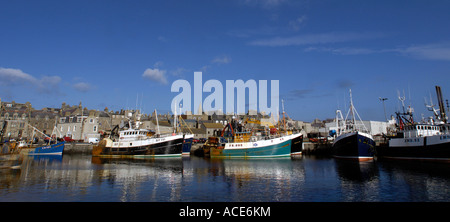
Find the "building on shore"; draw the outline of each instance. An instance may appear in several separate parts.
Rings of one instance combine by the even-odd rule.
[[[92,115],[88,116],[80,115],[73,115],[75,116],[60,117],[56,127],[52,133],[58,137],[68,137],[74,140],[79,141],[88,142],[93,141],[93,138],[100,139],[99,124],[98,117]]]
[[[212,136],[220,136],[221,133],[224,127],[224,125],[220,123],[203,123],[202,126],[206,133],[206,137],[205,138]]]
[[[0,129],[2,132],[2,139],[20,138],[24,138],[28,137],[30,132],[27,128],[28,120],[30,118],[33,108],[29,102],[24,103],[16,103],[15,101],[9,102],[2,102],[0,98]]]

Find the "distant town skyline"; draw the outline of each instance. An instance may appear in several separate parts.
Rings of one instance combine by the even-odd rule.
[[[169,0],[161,1],[57,1],[51,0],[25,1],[3,1],[0,5],[0,97],[3,101],[30,102],[35,108],[58,107],[63,103],[76,104],[80,102],[91,109],[102,110],[106,107],[113,110],[138,108],[149,114],[155,109],[162,113],[170,112],[172,99],[177,95],[170,88],[173,82],[183,79],[193,84],[194,72],[202,72],[205,80],[216,79],[225,85],[226,80],[279,80],[280,99],[285,101],[285,111],[293,119],[311,122],[315,119],[334,118],[336,109],[348,109],[349,98],[348,91],[352,89],[354,103],[363,120],[385,120],[383,103],[379,98],[388,98],[384,101],[387,119],[402,107],[397,96],[406,96],[405,105],[414,107],[416,119],[433,115],[425,106],[425,98],[437,104],[435,85],[441,85],[444,99],[450,99],[450,28],[450,1],[371,1],[243,0],[219,1],[198,0],[192,1]],[[203,99],[210,94],[204,92]]]

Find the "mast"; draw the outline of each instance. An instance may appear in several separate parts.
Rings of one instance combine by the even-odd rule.
[[[178,128],[177,121],[177,108],[176,106],[177,102],[175,99],[174,109],[175,113],[174,114],[174,133],[177,133],[178,129],[176,128]]]
[[[350,109],[352,120],[352,124],[355,125],[356,123],[356,119],[354,113],[355,112],[353,103],[352,98],[352,93],[351,89],[349,89],[350,99]]]
[[[355,131],[359,131],[362,130],[363,132],[370,133],[367,129],[353,104],[352,95],[351,89],[349,90],[350,96],[350,108],[346,116],[345,122],[347,123],[349,121],[351,126],[350,128],[349,126],[349,130]],[[358,124],[357,124],[356,117],[358,117],[360,123]],[[351,121],[347,120],[349,119],[349,114],[351,115],[350,120]],[[359,129],[357,125],[361,125],[360,126]]]
[[[336,120],[335,118],[337,132],[336,133],[337,136],[341,135],[346,128],[345,118],[344,120],[341,110],[337,109],[339,110],[336,110]]]
[[[447,118],[444,105],[443,100],[442,94],[440,86],[435,86],[438,100],[440,112],[441,120],[442,121],[445,123],[447,123]]]
[[[33,129],[33,131],[35,131],[41,134],[45,137],[49,137],[50,138],[49,141],[49,145],[51,142],[51,136],[49,136],[46,134],[42,132],[33,126],[27,123],[25,123],[25,124]],[[34,137],[34,132],[33,135]]]
[[[157,131],[158,135],[160,135],[160,131],[159,126],[158,117],[156,109],[155,110],[156,119],[157,125]]]

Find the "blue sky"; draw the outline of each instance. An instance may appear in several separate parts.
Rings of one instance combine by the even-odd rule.
[[[384,112],[379,97],[387,97],[386,110],[389,116],[399,109],[397,92],[405,93],[407,105],[413,104],[416,118],[431,116],[424,106],[424,97],[431,97],[436,104],[435,84],[441,86],[445,99],[450,99],[450,1],[382,1],[282,0],[136,1],[44,1],[16,1],[0,1],[0,97],[2,101],[31,102],[35,108],[60,107],[63,102],[74,105],[80,102],[91,109],[110,109],[117,110],[136,107],[136,98],[139,94],[138,106],[149,114],[155,109],[164,113],[169,112],[172,99],[178,94],[169,91],[174,80],[185,79],[193,84],[194,71],[203,71],[203,82],[216,78],[225,86],[225,80],[280,80],[280,100],[284,98],[286,111],[293,119],[309,121],[334,117],[336,108],[348,107],[348,89],[352,88],[354,104],[364,120],[384,120]]]

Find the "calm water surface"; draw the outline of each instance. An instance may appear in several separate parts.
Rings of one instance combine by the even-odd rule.
[[[450,164],[377,162],[357,163],[341,161],[331,158],[316,158],[312,156],[304,156],[299,158],[267,159],[235,159],[229,160],[188,157],[168,159],[122,160],[93,158],[89,155],[64,155],[60,157],[24,157],[20,169],[0,169],[0,201],[110,201],[114,202],[181,201],[274,201],[301,202],[305,201],[320,202],[346,202],[363,201],[402,202],[421,201],[446,202],[450,201]]]

